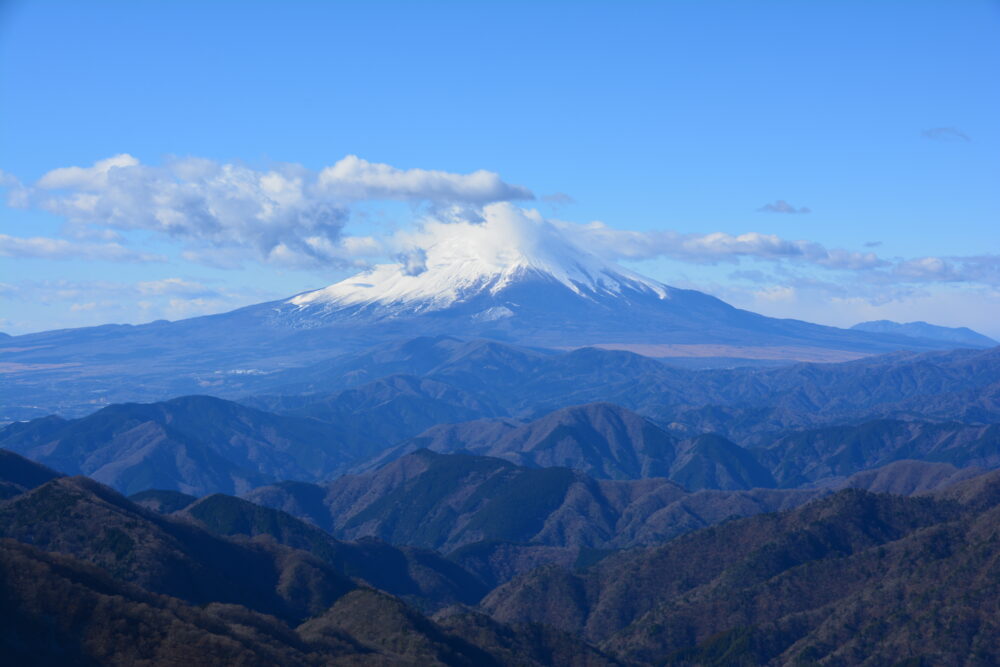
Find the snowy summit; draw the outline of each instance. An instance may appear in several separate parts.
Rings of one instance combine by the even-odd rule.
[[[524,211],[508,204],[494,204],[485,208],[483,222],[430,223],[412,238],[412,249],[401,255],[398,263],[380,265],[325,288],[296,296],[287,302],[301,308],[318,307],[380,306],[422,312],[440,310],[482,295],[496,296],[514,284],[528,280],[544,280],[560,284],[578,296],[585,298],[619,296],[625,291],[640,292],[663,299],[668,298],[672,288],[623,268],[573,243],[562,230],[533,211]]]

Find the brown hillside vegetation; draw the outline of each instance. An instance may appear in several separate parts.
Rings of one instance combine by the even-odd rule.
[[[728,665],[785,664],[880,665],[911,659],[933,664],[993,665],[1000,657],[1000,538],[999,473],[990,473],[935,497],[905,498],[848,490],[787,513],[736,520],[682,537],[658,548],[636,550],[609,557],[579,574],[555,566],[533,572],[496,589],[482,604],[496,619],[544,622],[581,634],[623,660],[642,664]]]

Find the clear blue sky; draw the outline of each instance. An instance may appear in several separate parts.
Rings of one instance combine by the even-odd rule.
[[[519,203],[564,220],[643,232],[766,234],[854,252],[874,252],[891,268],[846,270],[753,256],[706,265],[664,254],[632,265],[665,282],[703,289],[756,311],[841,325],[879,316],[969,326],[1000,337],[1000,2],[974,0],[577,2],[187,2],[4,1],[0,14],[0,170],[27,187],[56,167],[85,166],[124,152],[154,167],[174,156],[203,158],[265,170],[275,163],[296,163],[316,172],[350,154],[395,167],[465,173],[485,168],[535,193],[537,201]],[[348,274],[344,265],[300,267],[248,260],[239,268],[222,268],[182,257],[191,240],[144,229],[121,231],[119,237],[85,238],[49,206],[23,204],[1,207],[0,329],[13,333],[110,321],[138,321],[218,310],[318,287]],[[355,202],[344,233],[377,236],[410,224],[418,204]],[[41,238],[93,245],[108,242],[167,258],[159,262],[109,261],[66,250],[26,250],[16,239]],[[905,263],[931,256],[948,268],[917,275]],[[761,212],[779,200],[809,213]],[[560,192],[572,202],[542,199]]]

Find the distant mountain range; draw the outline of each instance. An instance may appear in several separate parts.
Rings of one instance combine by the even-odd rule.
[[[315,383],[364,382],[350,389],[247,399],[254,407],[210,397],[190,396],[154,404],[116,404],[74,421],[52,416],[10,425],[0,431],[0,445],[70,474],[87,474],[128,494],[155,487],[194,494],[237,493],[283,480],[322,482],[349,470],[366,470],[419,448],[499,457],[526,467],[569,466],[597,478],[628,479],[665,476],[691,489],[814,485],[907,458],[989,468],[999,465],[994,450],[1000,413],[1000,356],[996,350],[896,355],[840,364],[799,365],[785,368],[685,371],[628,352],[591,350],[550,355],[502,345],[442,339],[420,339],[348,360],[315,376]],[[369,381],[380,372],[425,372],[425,376],[395,374]]]
[[[958,346],[981,347],[991,347],[1000,344],[995,340],[965,327],[945,327],[931,324],[921,321],[905,323],[899,323],[887,320],[879,320],[860,323],[853,326],[851,330],[903,335],[926,340],[938,340],[954,344]]]
[[[928,337],[912,327],[897,331],[846,330],[794,320],[770,318],[733,307],[704,293],[670,287],[597,258],[560,237],[535,239],[499,251],[461,242],[428,256],[421,266],[383,265],[323,289],[222,314],[171,322],[159,321],[138,326],[116,325],[53,331],[0,338],[0,370],[6,379],[0,391],[0,418],[17,419],[55,412],[75,416],[109,403],[162,400],[182,394],[207,393],[227,398],[273,390],[314,375],[316,365],[360,352],[378,344],[424,336],[454,336],[464,340],[489,339],[527,347],[560,350],[599,346],[633,351],[659,358],[714,360],[715,366],[803,361],[840,361],[900,350],[917,351],[990,345],[993,341],[968,335],[943,337],[935,328]]]

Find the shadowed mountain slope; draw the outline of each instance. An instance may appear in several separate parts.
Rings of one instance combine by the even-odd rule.
[[[129,494],[153,488],[170,489],[197,495],[217,491],[238,492],[277,479],[289,478],[322,479],[357,459],[362,449],[341,429],[326,422],[270,414],[231,402],[205,396],[189,396],[154,404],[126,404],[110,406],[76,421],[51,417],[9,425],[0,432],[1,446],[71,474],[85,474]]]
[[[466,614],[448,619],[447,625],[438,624],[412,611],[395,598],[369,589],[359,589],[341,598],[325,611],[297,628],[239,605],[214,603],[195,606],[173,597],[151,593],[135,585],[117,580],[101,569],[70,556],[44,552],[32,546],[0,539],[0,612],[5,620],[0,632],[0,650],[10,664],[44,667],[49,665],[228,664],[253,666],[400,665],[496,666],[514,664],[539,667],[552,664],[613,665],[618,663],[570,635],[532,626],[511,627]]]
[[[742,489],[775,487],[775,482],[750,452],[720,437],[707,435],[688,441],[681,441],[653,422],[624,408],[606,403],[597,403],[561,409],[525,424],[507,420],[482,420],[465,423],[439,425],[389,451],[365,466],[370,469],[419,448],[439,452],[464,452],[503,459],[527,467],[570,467],[598,479],[633,479],[663,477],[675,481],[689,489]]]
[[[44,667],[51,665],[231,664],[258,666],[279,664],[296,666],[328,664],[342,657],[375,656],[374,652],[345,635],[331,636],[322,645],[309,645],[277,619],[235,605],[215,604],[195,606],[173,597],[151,593],[133,584],[118,581],[99,568],[66,555],[48,553],[12,540],[0,540],[0,612],[5,620],[0,633],[0,650],[9,664]]]
[[[531,467],[559,465],[581,470],[596,478],[666,477],[690,490],[816,486],[838,486],[849,476],[902,460],[950,463],[959,468],[1000,468],[1000,432],[997,425],[974,425],[893,420],[881,420],[791,432],[773,438],[764,445],[747,450],[713,433],[682,440],[657,424],[626,409],[608,404],[592,404],[562,409],[528,423],[500,419],[438,425],[382,455],[360,469],[369,470],[422,447],[438,452],[463,452],[495,457]]]
[[[17,495],[25,491],[32,489],[60,476],[61,474],[47,467],[9,451],[0,449],[0,500]]]
[[[355,583],[312,555],[275,544],[257,543],[238,544],[210,534],[194,526],[144,510],[108,488],[84,477],[58,478],[0,504],[0,536],[17,539],[48,551],[65,553],[99,566],[115,577],[150,590],[199,604],[218,602],[239,604],[287,619],[300,619],[323,610],[336,598],[355,587]]]
[[[821,480],[842,478],[866,470],[878,468],[903,459],[950,463],[958,467],[973,467],[988,469],[1000,467],[1000,425],[976,426],[952,423],[907,422],[894,420],[879,420],[855,425],[838,426],[787,434],[766,447],[753,450],[761,462],[770,468],[781,486],[796,487]]]
[[[818,491],[783,491],[760,489],[741,491],[705,491],[690,493],[668,479],[624,480],[596,480],[580,472],[564,468],[524,468],[496,458],[457,454],[444,455],[421,449],[368,473],[346,476],[324,485],[280,484],[256,489],[245,496],[254,503],[285,510],[347,540],[371,535],[395,544],[406,544],[448,551],[480,542],[516,542],[551,547],[614,547],[654,543],[732,516],[793,506],[814,497]]]
[[[681,537],[658,548],[635,550],[612,555],[581,573],[553,567],[536,570],[500,587],[484,600],[483,607],[497,619],[543,622],[583,634],[623,660],[646,664],[792,664],[803,661],[837,664],[895,664],[907,659],[940,664],[990,664],[1000,657],[996,643],[998,584],[993,574],[1000,563],[1000,535],[997,531],[1000,476],[990,472],[932,497],[906,499],[848,490],[782,514],[763,515],[730,522]]]
[[[381,541],[369,539],[354,543],[340,542],[327,533],[284,512],[260,506],[238,498],[217,494],[199,500],[177,513],[174,517],[191,519],[210,532],[224,536],[267,537],[283,545],[308,552],[332,566],[336,571],[365,582],[405,600],[419,609],[432,610],[456,603],[475,604],[487,591],[482,581],[433,551],[412,548],[397,548]]]

